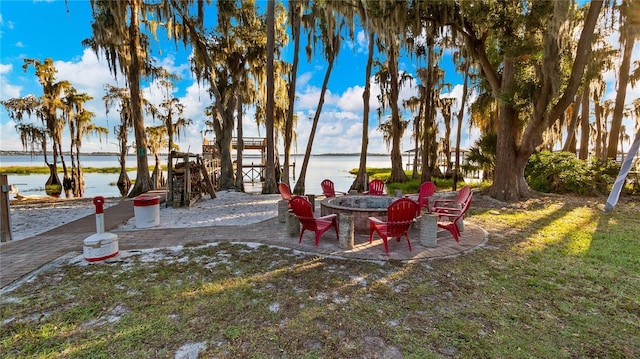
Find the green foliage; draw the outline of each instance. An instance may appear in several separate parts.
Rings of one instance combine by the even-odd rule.
[[[536,191],[548,193],[573,193],[583,195],[592,195],[607,194],[619,171],[620,165],[613,161],[604,162],[594,159],[587,161],[579,160],[571,152],[555,152],[543,151],[532,155],[525,169],[525,177],[530,187]]]
[[[411,178],[411,171],[405,171],[409,180],[406,182],[401,182],[386,184],[387,193],[391,194],[395,193],[395,190],[400,189],[403,194],[414,194],[419,192],[419,188],[422,182],[420,178],[414,179]],[[367,168],[367,173],[370,179],[380,179],[386,182],[390,175],[392,169],[386,168]],[[436,185],[437,189],[445,191],[450,191],[453,187],[453,179],[445,179],[432,177],[431,181]],[[473,184],[458,181],[457,189],[467,184],[474,188],[485,189],[491,186],[490,182],[473,183]],[[359,169],[353,169],[349,172],[355,176],[358,170]]]
[[[466,171],[482,170],[485,178],[491,178],[495,167],[495,160],[497,149],[497,134],[487,133],[475,141],[473,146],[471,147],[467,156],[467,162],[461,167]]]

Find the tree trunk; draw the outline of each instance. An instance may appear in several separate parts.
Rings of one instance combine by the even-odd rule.
[[[562,150],[566,152],[570,152],[576,155],[577,140],[576,142],[577,130],[577,126],[579,119],[578,112],[580,101],[582,97],[582,93],[578,93],[572,105],[570,122],[567,126],[567,137],[563,146]]]
[[[397,44],[391,44],[389,51],[390,92],[391,123],[392,133],[392,148],[390,156],[391,158],[391,174],[387,181],[389,183],[406,182],[408,179],[402,165],[401,141],[404,130],[398,104],[399,92],[398,53]]]
[[[580,136],[579,160],[588,160],[589,151],[590,123],[589,119],[590,93],[589,88],[587,84],[585,89],[582,94],[580,129]]]
[[[120,193],[122,196],[126,196],[129,191],[131,187],[131,182],[125,168],[121,166],[121,169],[117,183],[117,187],[119,188]]]
[[[244,186],[243,163],[243,149],[244,145],[243,140],[243,99],[241,95],[237,95],[237,100],[237,141],[236,164],[236,187],[239,191],[243,192],[245,191]]]
[[[433,175],[432,168],[433,161],[431,159],[434,145],[435,133],[435,127],[433,123],[433,98],[434,76],[433,72],[435,67],[434,62],[434,48],[433,41],[429,41],[428,46],[428,57],[427,80],[425,86],[425,92],[423,100],[424,104],[424,113],[422,135],[423,135],[421,153],[421,167],[422,173],[421,178],[421,182],[430,181]]]
[[[156,154],[154,154],[155,164],[151,177],[152,179],[152,189],[155,190],[161,187],[160,183],[161,179],[161,175],[160,162],[159,156]]]
[[[266,110],[266,135],[267,155],[265,173],[265,177],[262,189],[262,194],[274,194],[278,193],[277,185],[275,177],[274,134],[274,92],[275,88],[274,81],[274,58],[275,30],[274,26],[275,12],[275,0],[268,0],[267,7],[267,44],[266,48],[267,54],[267,62],[266,67],[267,71],[266,78],[267,89]]]
[[[227,105],[230,107],[218,115],[223,118],[222,123],[218,123],[213,126],[214,132],[216,137],[214,143],[218,148],[220,155],[220,178],[219,189],[236,189],[235,184],[233,166],[231,154],[233,131],[235,124],[233,116],[233,113],[235,109],[235,102],[232,100]],[[214,122],[218,122],[214,118]]]
[[[619,135],[621,128],[627,88],[632,53],[635,42],[632,35],[624,38],[624,47],[622,61],[620,66],[618,84],[613,115],[613,119],[611,125],[609,135],[609,141],[607,149],[607,157],[614,160],[617,158],[618,143]]]
[[[500,114],[498,128],[496,159],[494,179],[493,183],[489,191],[490,196],[499,200],[506,201],[518,201],[521,197],[520,190],[524,181],[524,167],[519,168],[519,164],[523,160],[518,156],[522,156],[517,149],[516,141],[520,136],[518,122],[518,113],[516,109],[506,101],[501,101],[499,109]],[[514,80],[514,67],[512,62],[505,56],[504,62],[502,84],[502,88],[508,88]],[[529,153],[524,156],[528,159]],[[526,181],[523,186],[527,187]]]
[[[294,41],[294,47],[293,58],[288,91],[289,101],[289,106],[286,113],[284,140],[284,171],[282,181],[288,185],[290,185],[290,181],[289,174],[291,146],[293,141],[293,127],[297,72],[299,62],[300,40],[301,33],[300,29],[301,25],[301,16],[302,8],[299,1],[292,0],[290,1],[291,11],[291,30]]]
[[[363,93],[363,123],[361,149],[360,155],[358,172],[349,190],[355,190],[360,193],[363,192],[368,184],[368,178],[366,169],[368,146],[369,117],[370,107],[370,92],[371,82],[370,80],[372,69],[374,50],[374,46],[375,32],[370,29],[369,34],[368,54],[365,75],[365,85]]]
[[[142,106],[140,86],[141,75],[140,52],[140,33],[139,24],[140,0],[131,0],[131,15],[129,30],[129,49],[131,56],[131,62],[128,79],[131,99],[131,106],[134,132],[136,144],[137,171],[135,184],[128,197],[133,197],[149,191],[152,187],[148,163],[147,148],[147,141],[144,126],[144,119],[142,113]]]
[[[461,139],[462,123],[464,115],[464,108],[465,108],[468,89],[469,68],[469,64],[467,61],[465,64],[465,69],[463,85],[463,90],[459,112],[457,116],[458,120],[456,135],[455,163],[455,167],[453,175],[453,191],[457,191],[457,182],[459,181],[460,163],[460,143]]]
[[[594,102],[595,128],[596,132],[595,145],[595,158],[602,158],[604,153],[603,148],[603,135],[602,116],[604,109],[600,102]]]
[[[425,106],[424,101],[420,101],[419,112],[418,110],[418,115],[414,120],[414,147],[415,151],[413,155],[412,175],[412,179],[418,179],[419,177],[418,165],[418,161],[420,157],[420,147],[421,129],[422,123],[424,119],[424,108]]]
[[[328,83],[334,63],[335,57],[330,57],[328,63],[328,67],[325,74],[321,90],[321,92],[317,108],[313,120],[312,126],[307,145],[303,162],[299,176],[293,191],[294,194],[301,195],[305,194],[305,188],[306,172],[308,168],[308,164],[310,159],[313,142],[319,119],[323,105]]]

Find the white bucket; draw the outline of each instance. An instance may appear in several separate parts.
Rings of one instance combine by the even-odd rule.
[[[148,228],[156,226],[160,224],[159,213],[160,196],[141,195],[134,198],[134,211],[136,227],[139,228]]]

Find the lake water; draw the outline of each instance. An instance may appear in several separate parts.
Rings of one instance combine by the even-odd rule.
[[[336,191],[347,192],[355,177],[348,172],[359,166],[359,156],[354,155],[344,156],[326,156],[312,156],[309,162],[305,184],[306,194],[322,194],[320,183],[325,178],[331,179],[335,184]],[[119,197],[120,193],[116,185],[119,174],[85,173],[85,197],[103,196],[108,197]],[[8,183],[16,185],[21,195],[45,195],[44,185],[50,175],[22,175],[8,174]],[[81,156],[81,164],[82,168],[91,167],[101,168],[114,167],[119,167],[116,155],[93,156]],[[0,166],[45,166],[42,156],[33,157],[27,156],[0,156]],[[367,167],[380,168],[390,168],[391,164],[389,156],[379,156],[375,155],[367,157]],[[292,190],[299,175],[303,160],[303,156],[292,156],[291,162],[295,162],[295,180],[291,180]],[[252,184],[246,181],[245,186],[245,192],[261,193],[261,183]],[[244,160],[245,165],[253,161],[259,163],[260,159],[245,155]],[[127,167],[134,167],[136,162],[135,156],[128,156]],[[150,170],[155,165],[155,159],[149,158]],[[128,172],[130,179],[135,180],[136,172]],[[167,164],[167,158],[161,158],[161,164]],[[285,162],[281,157],[281,163]]]

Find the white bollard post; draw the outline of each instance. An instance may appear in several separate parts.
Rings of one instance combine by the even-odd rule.
[[[87,261],[94,262],[110,258],[116,256],[118,253],[118,239],[117,235],[104,231],[104,212],[103,208],[104,202],[104,197],[98,196],[94,198],[93,202],[96,207],[96,227],[97,233],[90,236],[85,239],[83,248],[84,256]]]

